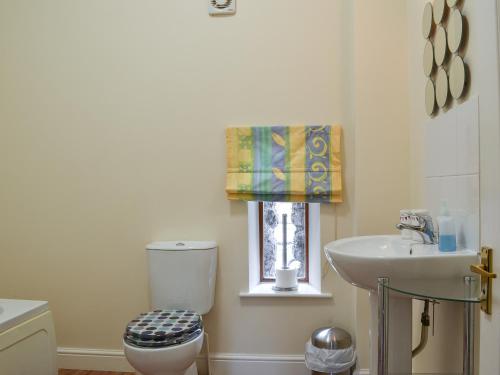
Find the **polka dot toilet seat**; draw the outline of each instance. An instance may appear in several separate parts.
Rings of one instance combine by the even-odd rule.
[[[190,310],[156,310],[146,313],[142,313],[136,318],[129,322],[124,333],[124,340],[129,344],[140,347],[163,347],[182,344],[191,341],[201,334],[203,327],[201,316],[195,312]]]

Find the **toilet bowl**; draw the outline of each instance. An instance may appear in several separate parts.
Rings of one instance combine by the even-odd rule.
[[[142,347],[138,347],[130,344],[125,341],[123,342],[125,355],[130,364],[143,375],[198,375],[195,361],[202,348],[204,333],[203,329],[196,338],[190,341],[182,344],[159,348],[151,347],[146,348]]]
[[[156,309],[156,310],[141,314],[127,324],[123,337],[124,351],[127,359],[134,368],[144,375],[196,375],[197,373],[194,363],[201,350],[204,334],[202,317],[194,311],[181,309]]]
[[[198,375],[195,361],[202,348],[204,336],[204,329],[201,315],[209,312],[214,302],[215,282],[217,258],[217,247],[214,241],[170,241],[166,242],[156,242],[146,246],[149,262],[150,292],[153,311],[142,313],[129,322],[123,335],[124,353],[129,363],[143,375]]]

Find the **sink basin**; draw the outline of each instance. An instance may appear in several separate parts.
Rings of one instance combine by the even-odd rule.
[[[439,251],[438,245],[426,245],[410,240],[404,240],[398,235],[382,235],[378,236],[372,236],[352,237],[331,242],[325,246],[325,254],[332,267],[347,281],[355,286],[370,290],[376,290],[378,277],[386,277],[400,279],[437,279],[468,276],[472,274],[469,270],[470,265],[478,262],[477,252],[470,250],[462,250],[447,253]]]
[[[377,373],[378,357],[378,308],[377,281],[379,277],[387,277],[392,279],[419,280],[456,278],[471,275],[469,268],[471,264],[478,262],[477,251],[463,250],[448,253],[440,252],[437,245],[427,245],[411,240],[404,240],[398,235],[381,235],[378,236],[353,237],[335,241],[325,245],[325,254],[332,267],[347,281],[355,286],[370,290],[371,318],[370,338],[371,358],[370,373]],[[389,296],[389,313],[388,331],[389,353],[395,353],[389,356],[389,373],[410,374],[412,367],[412,302],[411,297],[400,294]]]

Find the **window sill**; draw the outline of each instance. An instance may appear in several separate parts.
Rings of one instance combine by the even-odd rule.
[[[298,290],[296,291],[281,292],[273,290],[272,288],[274,284],[272,283],[260,283],[247,292],[240,292],[240,298],[320,298],[327,299],[332,298],[332,293],[325,293],[318,290],[309,284],[305,283],[299,283]]]

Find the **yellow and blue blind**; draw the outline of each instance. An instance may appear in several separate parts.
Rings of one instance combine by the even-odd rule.
[[[229,200],[259,201],[342,203],[341,150],[341,127],[337,125],[327,125],[325,126],[282,126],[236,127],[226,129],[227,167],[226,191]]]

